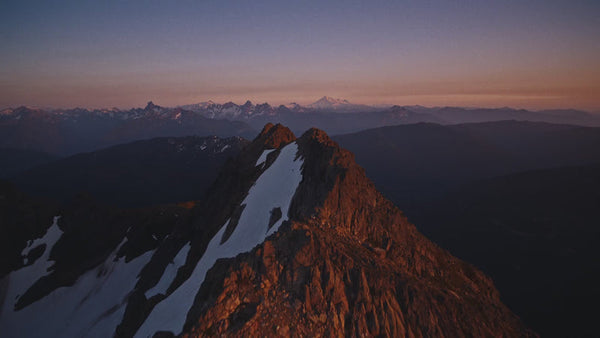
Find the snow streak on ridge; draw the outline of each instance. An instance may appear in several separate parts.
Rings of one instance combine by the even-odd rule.
[[[176,276],[178,269],[185,264],[186,259],[188,254],[191,247],[191,244],[188,242],[177,254],[172,261],[166,266],[161,278],[154,287],[150,289],[145,292],[145,297],[148,299],[155,295],[160,294],[166,294],[168,288]]]
[[[183,329],[187,314],[192,306],[196,295],[203,282],[207,272],[215,263],[217,259],[234,257],[241,253],[249,251],[261,243],[270,235],[277,231],[280,225],[287,219],[289,206],[302,177],[301,168],[304,160],[296,158],[298,147],[295,142],[282,148],[280,154],[270,167],[265,170],[250,189],[247,196],[241,204],[246,206],[241,215],[237,226],[226,242],[220,244],[222,238],[229,221],[224,224],[216,235],[211,240],[202,258],[198,262],[190,277],[168,297],[156,305],[134,337],[151,337],[156,331],[170,331],[178,335]],[[281,208],[282,217],[269,229],[269,223],[272,211],[277,208]]]
[[[255,166],[258,166],[265,162],[269,153],[270,153],[277,149],[267,149],[263,151],[263,152],[257,161]]]

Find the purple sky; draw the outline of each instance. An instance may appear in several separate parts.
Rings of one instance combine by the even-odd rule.
[[[216,101],[288,103],[309,103],[324,95],[345,98],[354,103],[480,106],[511,106],[519,108],[576,108],[597,111],[600,107],[600,1],[511,1],[259,1],[118,0],[110,1],[22,1],[3,0],[0,5],[0,107],[24,105],[63,107],[123,107],[142,106],[149,100],[167,106],[212,100]]]

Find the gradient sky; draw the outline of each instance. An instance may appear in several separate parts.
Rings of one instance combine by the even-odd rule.
[[[141,107],[149,100],[166,107],[209,100],[238,102],[309,103],[324,95],[344,98],[356,103],[443,105],[531,108],[577,108],[600,112],[600,1],[507,0],[497,1],[424,0],[404,1],[190,1],[186,0],[54,1],[1,0],[0,10],[0,107],[24,105],[62,107]]]

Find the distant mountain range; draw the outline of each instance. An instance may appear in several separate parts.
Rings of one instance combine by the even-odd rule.
[[[65,156],[81,152],[93,151],[108,146],[144,139],[167,136],[171,137],[195,135],[200,136],[213,135],[223,137],[239,136],[244,137],[251,137],[256,133],[246,122],[207,118],[196,113],[177,108],[164,108],[149,102],[144,109],[139,108],[123,111],[115,109],[101,110],[76,109],[47,111],[23,107],[5,110],[0,115],[0,147],[41,151],[54,155]]]
[[[365,105],[353,104],[346,100],[325,96],[310,104],[303,106],[296,103],[291,103],[286,105],[272,106],[268,103],[254,104],[250,101],[246,101],[243,105],[238,105],[232,102],[221,104],[210,101],[187,105],[179,106],[180,108],[200,113],[205,117],[214,118],[243,119],[248,119],[255,118],[259,116],[275,116],[283,113],[294,112],[298,113],[333,112],[347,113],[352,112],[369,112],[381,110],[381,108]]]
[[[521,109],[505,108],[472,108],[450,107],[398,106],[382,106],[378,107],[351,103],[347,100],[325,96],[312,103],[304,106],[292,102],[288,105],[272,106],[267,103],[257,104],[247,101],[242,105],[238,105],[232,102],[218,104],[211,101],[195,104],[182,106],[180,108],[193,111],[209,118],[223,118],[246,121],[258,129],[265,122],[279,122],[289,124],[293,130],[304,130],[307,125],[311,123],[333,134],[356,131],[362,129],[398,124],[404,124],[420,122],[434,122],[444,124],[450,124],[508,120],[520,120],[595,126],[600,126],[600,115],[577,110],[552,110],[532,111]],[[348,116],[341,116],[327,113],[340,113],[351,114]],[[388,114],[402,112],[402,116],[392,116]],[[294,116],[294,113],[302,113],[301,117]],[[356,124],[360,124],[363,128],[358,128]]]
[[[600,126],[600,115],[574,110],[562,110],[532,111],[508,108],[484,109],[449,107],[398,106],[378,107],[353,104],[345,100],[325,96],[313,103],[305,106],[294,103],[275,107],[267,103],[257,104],[248,101],[241,105],[230,102],[219,104],[211,101],[171,108],[158,106],[149,101],[146,107],[127,110],[111,109],[88,110],[79,108],[63,110],[44,110],[25,107],[3,110],[0,114],[0,147],[41,151],[55,155],[65,156],[80,152],[96,150],[107,146],[156,137],[170,137],[194,135],[199,136],[215,135],[222,137],[238,136],[250,138],[267,123],[279,123],[287,125],[297,134],[312,127],[317,127],[332,135],[354,132],[370,128],[424,122],[451,124],[511,120],[535,121],[590,126]]]

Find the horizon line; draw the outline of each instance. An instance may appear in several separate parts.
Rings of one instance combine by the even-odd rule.
[[[354,103],[349,100],[325,95],[310,103],[301,104],[291,100],[286,104],[272,104],[267,101],[262,101],[246,99],[243,103],[237,103],[233,100],[229,100],[222,102],[218,102],[210,99],[191,103],[172,105],[166,105],[156,104],[155,100],[148,100],[145,105],[127,106],[74,106],[66,107],[68,106],[34,105],[28,104],[8,105],[0,107],[0,111],[23,108],[45,110],[45,111],[68,110],[83,109],[91,111],[96,110],[109,110],[116,109],[120,111],[125,111],[135,109],[143,109],[150,103],[163,108],[173,109],[185,106],[212,102],[213,104],[222,105],[230,103],[241,106],[248,102],[254,105],[268,104],[272,107],[276,108],[292,104],[296,104],[302,107],[310,108],[308,106],[325,97],[343,101],[344,100],[348,101],[350,105],[386,109],[396,106],[405,108],[412,107],[422,107],[427,109],[446,108],[477,109],[501,109],[522,110],[534,112],[539,112],[551,110],[555,110],[566,111],[571,110],[584,112],[592,114],[600,114],[600,107],[595,109],[582,109],[570,107],[566,108],[542,108],[534,109],[509,105],[433,105],[417,104],[373,103]]]

